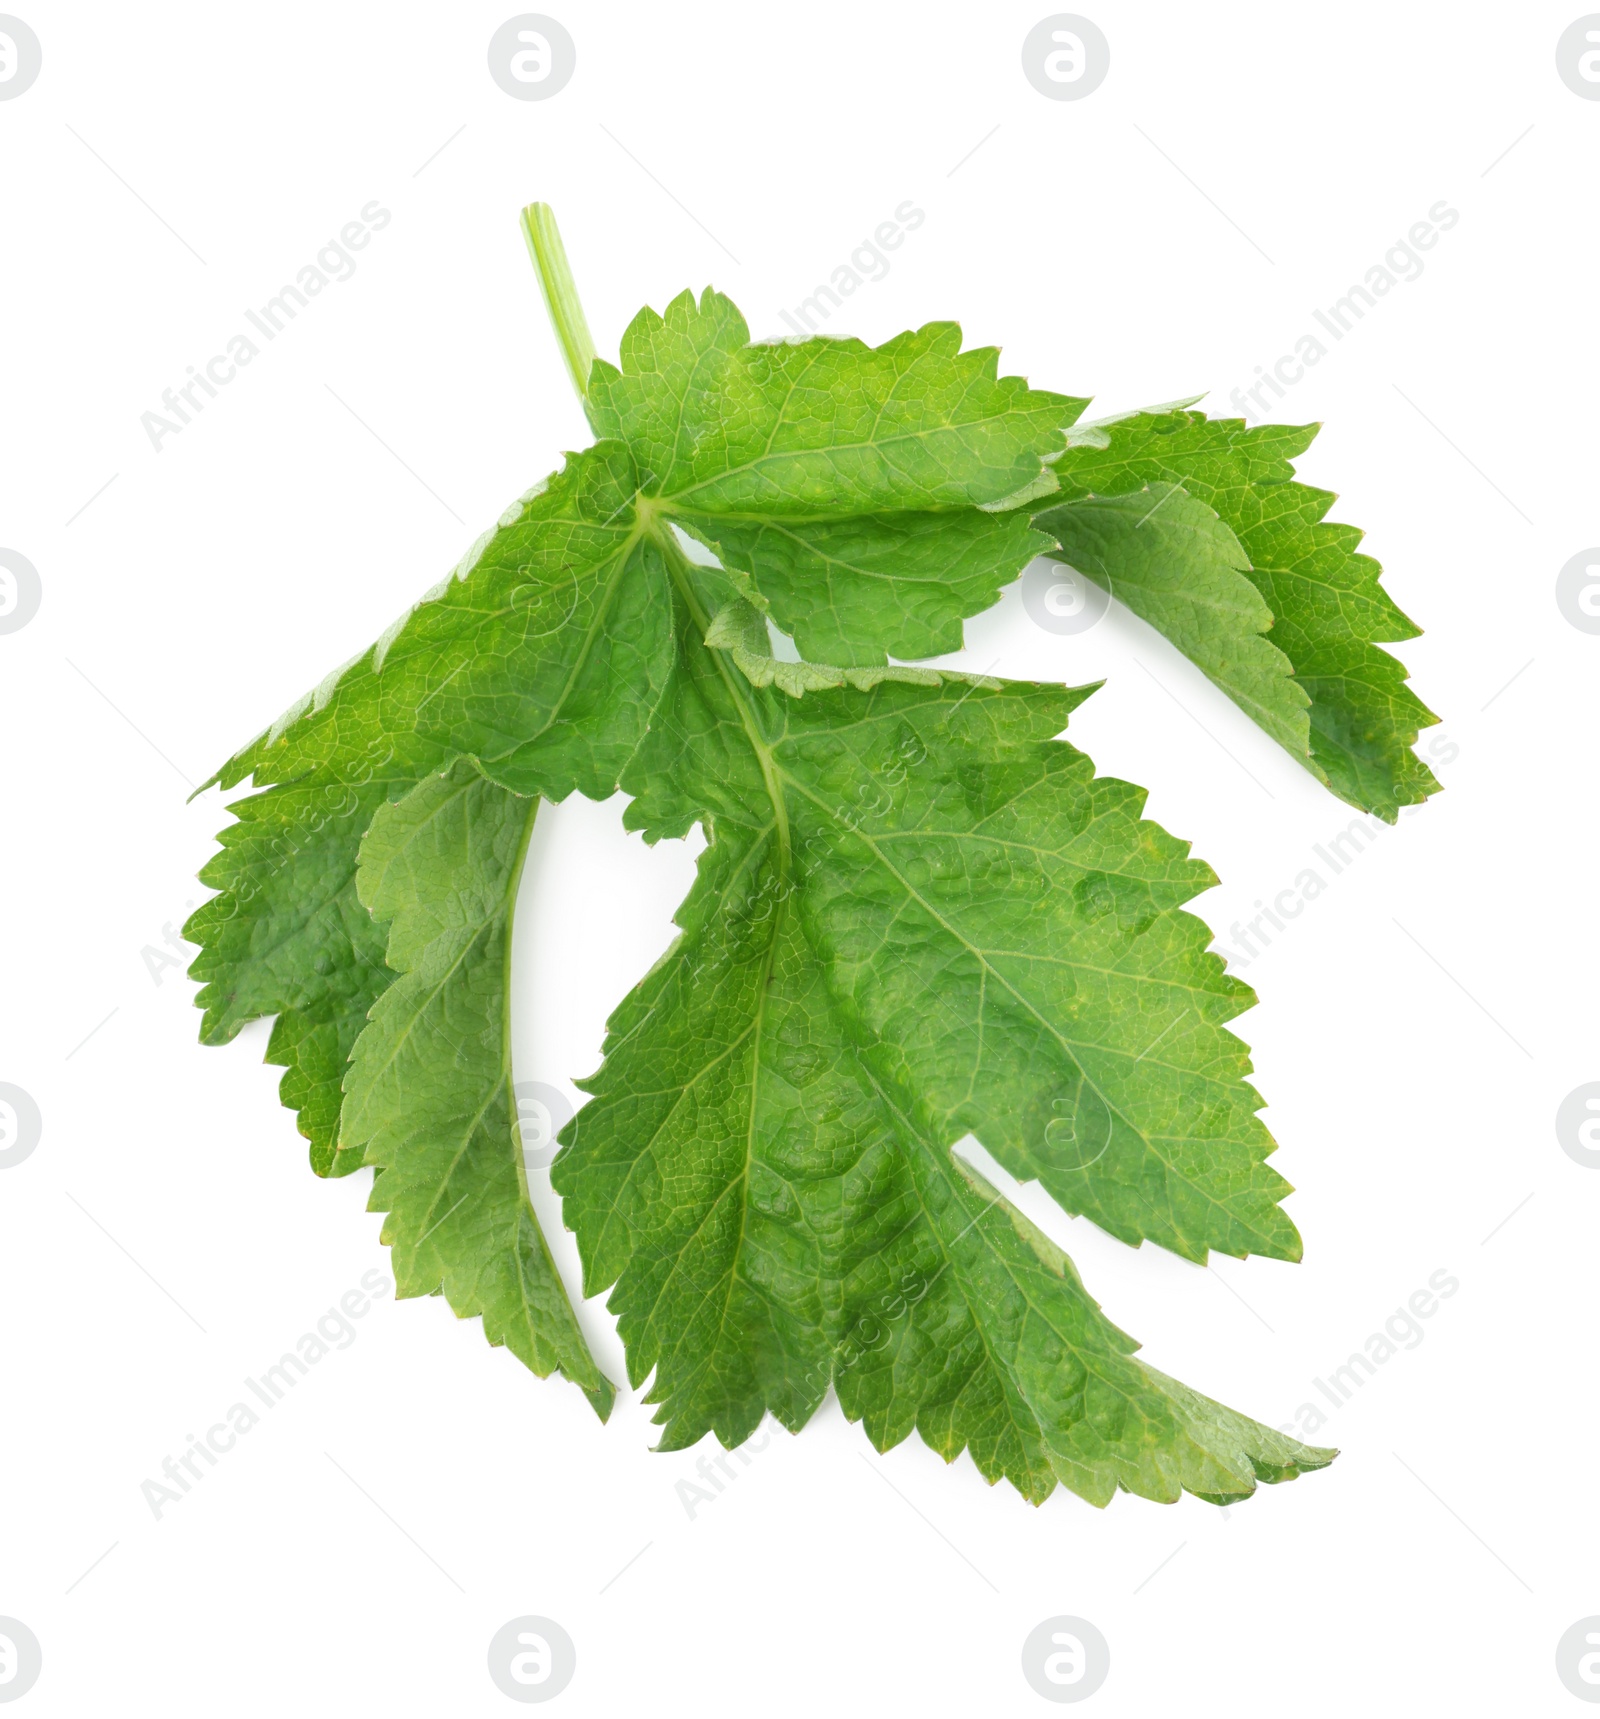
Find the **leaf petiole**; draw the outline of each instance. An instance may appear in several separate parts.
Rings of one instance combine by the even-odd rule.
[[[533,202],[521,211],[520,221],[541,288],[541,292],[579,400],[588,409],[588,376],[597,355],[553,211],[547,203]]]

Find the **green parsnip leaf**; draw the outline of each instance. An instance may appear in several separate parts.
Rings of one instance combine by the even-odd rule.
[[[1042,456],[1060,448],[1053,433],[1080,403],[1030,390],[1020,378],[997,379],[997,350],[962,351],[960,330],[954,323],[933,323],[872,349],[851,338],[751,344],[744,319],[730,301],[708,289],[697,303],[687,292],[671,302],[664,317],[642,310],[622,338],[620,368],[597,361],[589,381],[591,420],[598,436],[627,443],[638,463],[646,494],[661,497],[679,522],[712,518],[839,519],[881,511],[962,508],[1002,499],[1037,477]]]
[[[1420,729],[1438,720],[1408,687],[1406,668],[1377,645],[1417,637],[1419,631],[1382,588],[1380,564],[1357,551],[1362,532],[1324,520],[1335,496],[1296,481],[1290,460],[1310,446],[1318,426],[1247,426],[1183,410],[1136,413],[1105,425],[1062,457],[1054,467],[1064,497],[1124,496],[1154,484],[1174,483],[1221,516],[1249,556],[1246,571],[1272,615],[1271,643],[1286,656],[1309,700],[1310,769],[1341,798],[1392,823],[1400,807],[1424,801],[1439,785],[1412,749]],[[1219,613],[1213,650],[1236,650],[1245,629],[1228,629]],[[1051,502],[1035,520],[1041,527],[1070,513]],[[1174,632],[1171,637],[1210,674],[1210,664]]]
[[[672,520],[716,552],[725,567],[752,576],[753,591],[809,659],[848,666],[882,664],[886,652],[923,657],[960,648],[962,618],[987,606],[1044,544],[1022,516],[977,511],[1035,484],[1061,445],[1059,430],[1086,402],[1031,390],[1018,378],[998,378],[994,349],[962,353],[956,324],[931,324],[872,349],[855,340],[814,339],[797,344],[751,344],[743,318],[725,297],[708,291],[697,302],[686,292],[661,317],[642,311],[622,339],[620,369],[599,361],[590,376],[590,417],[598,435],[624,441],[634,450],[652,514]]]
[[[486,1339],[506,1346],[540,1377],[558,1370],[582,1388],[604,1420],[615,1393],[589,1352],[529,1200],[511,1069],[509,1006],[511,932],[516,891],[539,800],[516,797],[463,761],[377,812],[361,847],[358,887],[363,902],[388,929],[388,960],[399,976],[377,1001],[349,1064],[342,1122],[342,1145],[378,1168],[369,1209],[388,1213],[382,1238],[390,1247],[400,1297],[442,1292],[459,1317],[482,1314]]]
[[[1146,1237],[1200,1261],[1209,1249],[1297,1259],[1300,1239],[1277,1203],[1289,1188],[1264,1162],[1273,1144],[1257,1119],[1244,1048],[1223,1025],[1255,1000],[1206,948],[1212,934],[1180,905],[1217,880],[1183,845],[1139,817],[1143,792],[1094,774],[1088,759],[1054,737],[1090,690],[922,673],[918,682],[884,678],[866,699],[813,697],[800,707],[734,689],[764,737],[744,767],[726,710],[708,723],[719,681],[699,675],[694,705],[675,695],[623,784],[641,793],[628,818],[681,830],[688,807],[663,805],[660,781],[682,782],[686,802],[693,759],[717,755],[716,801],[701,783],[701,815],[787,828],[800,906],[834,988],[883,1045],[878,1065],[908,1086],[955,1139],[970,1129],[1015,1176],[1040,1179],[1059,1203],[1133,1244]]]
[[[355,1167],[334,1140],[343,1067],[368,1009],[389,981],[381,945],[353,889],[359,843],[377,807],[463,754],[517,792],[562,798],[574,788],[604,798],[645,727],[668,670],[670,617],[655,551],[640,535],[630,513],[635,475],[625,450],[592,448],[511,509],[449,576],[360,657],[331,676],[216,774],[225,787],[246,777],[280,785],[231,806],[237,818],[201,879],[222,892],[191,916],[184,935],[202,947],[190,975],[205,981],[203,1041],[224,1043],[248,1020],[283,1010],[267,1055],[289,1065],[281,1096],[300,1113],[319,1174]]]
[[[200,1034],[204,1043],[226,1043],[251,1019],[277,1013],[266,1060],[287,1067],[280,1089],[284,1104],[298,1112],[301,1131],[311,1142],[311,1164],[320,1175],[342,1175],[359,1166],[360,1154],[339,1150],[337,1136],[344,1067],[370,1006],[392,978],[384,960],[384,938],[356,896],[355,872],[358,843],[380,804],[411,786],[405,779],[342,784],[322,774],[236,800],[230,808],[236,819],[220,836],[222,850],[201,870],[200,879],[220,892],[191,915],[183,934],[202,948],[189,973],[205,983],[196,1001],[206,1011]]]
[[[653,842],[702,826],[708,841],[672,947],[620,1006],[552,1173],[592,1294],[610,1291],[634,1386],[650,1381],[664,1448],[746,1438],[768,1412],[798,1430],[831,1389],[880,1450],[912,1433],[1038,1502],[1060,1484],[1101,1505],[1117,1491],[1229,1501],[1332,1460],[1150,1369],[1087,1293],[1070,1261],[960,1155],[972,1136],[1007,1170],[1131,1245],[1299,1258],[1234,1017],[1254,1003],[1186,906],[1217,879],[1144,813],[1144,791],[1104,777],[1061,734],[1090,689],[1005,681],[896,662],[958,650],[962,629],[1036,553],[1064,557],[1158,628],[1335,790],[1388,816],[1432,783],[1407,749],[1428,715],[1374,641],[1410,635],[1348,529],[1323,524],[1328,498],[1291,481],[1305,432],[1246,431],[1178,409],[1072,432],[1085,401],[1031,389],[940,322],[871,348],[851,339],[754,344],[736,307],[710,289],[634,318],[615,365],[597,360],[547,211],[527,227],[548,303],[598,441],[517,503],[422,602],[223,766],[216,782],[255,781],[202,876],[220,892],[190,920],[208,1043],[276,1013],[270,1049],[321,1174],[369,1165],[401,1294],[438,1293],[541,1375],[561,1371],[607,1413],[613,1389],[595,1364],[528,1199],[509,1052],[511,924],[523,856],[540,798],[628,793],[627,825]],[[799,662],[774,655],[770,625],[796,640]]]
[[[812,341],[804,347],[751,346],[740,313],[724,298],[676,299],[664,320],[643,312],[624,339],[622,371],[599,365],[596,420],[633,440],[600,442],[511,509],[450,575],[365,653],[327,679],[217,772],[221,785],[320,782],[331,792],[384,779],[399,790],[459,755],[474,757],[490,778],[522,794],[606,796],[647,725],[668,669],[670,610],[648,521],[667,513],[692,529],[758,529],[768,513],[794,530],[848,528],[889,567],[932,570],[940,536],[965,543],[966,581],[991,597],[1042,544],[1021,517],[997,519],[972,509],[1035,479],[1076,404],[996,377],[993,351],[962,354],[954,325],[935,325],[873,351],[856,342]],[[298,879],[258,894],[241,865],[213,864],[205,879],[225,892],[192,919],[185,933],[202,946],[194,977],[224,975],[237,995],[203,1030],[208,1042],[221,1042],[249,1018],[287,1008],[304,1017],[281,1031],[276,1054],[296,1058],[284,1100],[301,1103],[319,1167],[328,1156],[325,1070],[349,1048],[349,1011],[328,973],[353,965],[355,953],[289,930],[307,895]],[[314,842],[322,863],[352,874],[363,821],[346,821],[336,856],[323,832],[295,829],[298,802],[274,801],[278,843]],[[959,644],[959,620],[944,599],[945,633],[903,634],[896,642],[915,650]],[[847,518],[856,505],[881,509],[877,524]],[[920,510],[966,504],[946,517]],[[381,965],[364,1000],[382,990]]]
[[[342,1084],[350,1053],[366,1023],[368,1010],[391,978],[387,969],[373,969],[370,992],[365,998],[353,999],[342,1013],[332,1014],[332,1000],[317,1011],[331,1018],[319,1019],[308,1013],[285,1008],[275,1019],[264,1061],[286,1069],[279,1086],[280,1103],[297,1114],[299,1130],[311,1142],[310,1163],[316,1175],[339,1178],[363,1167],[363,1153],[339,1146],[339,1120],[343,1097]]]
[[[1273,623],[1272,612],[1246,574],[1250,560],[1235,535],[1216,513],[1174,484],[1158,483],[1115,496],[1087,495],[1072,503],[1043,509],[1033,517],[1057,541],[1059,557],[1099,584],[1172,641],[1284,747],[1309,764],[1308,694],[1292,679],[1292,663],[1264,636]]]
[[[917,1430],[949,1459],[969,1448],[981,1471],[1039,1501],[1060,1481],[1100,1504],[1120,1486],[1150,1497],[1235,1496],[1331,1459],[1173,1388],[1129,1357],[1134,1345],[1103,1320],[1066,1260],[950,1153],[967,1128],[1121,1233],[1152,1232],[1202,1258],[1205,1244],[1298,1246],[1273,1197],[1284,1186],[1258,1163],[1270,1143],[1253,1122],[1254,1093],[1225,1071],[1245,1066],[1241,1046],[1213,1026],[1249,996],[1189,934],[1151,930],[1163,909],[1145,893],[1125,919],[1098,912],[1067,989],[1126,965],[1140,1050],[1164,1034],[1161,1061],[1218,1115],[1242,1119],[1242,1138],[1153,1139],[1155,1109],[1127,1119],[1129,1052],[1060,1037],[1060,994],[986,934],[1032,922],[1031,938],[1053,947],[1041,899],[1102,878],[1094,862],[1107,847],[1160,847],[1153,825],[1127,843],[1111,810],[1085,800],[1087,767],[1055,734],[1081,693],[939,674],[789,698],[697,643],[721,577],[680,560],[682,668],[624,784],[638,793],[627,820],[654,839],[702,818],[714,834],[679,920],[685,934],[613,1018],[593,1100],[568,1127],[553,1176],[579,1240],[590,1294],[611,1287],[635,1385],[653,1372],[664,1448],[745,1438],[769,1409],[791,1428],[805,1423],[830,1383],[881,1449]],[[1171,842],[1151,869],[1178,900],[1193,883]],[[1141,993],[1140,937],[1165,971]],[[1077,1142],[1090,1119],[1105,1132],[1089,1162]],[[872,969],[898,981],[887,1000],[872,987]],[[1232,1189],[1220,1212],[1205,1184]]]
[[[1209,1249],[1297,1258],[1300,1241],[1277,1203],[1288,1186],[1264,1165],[1273,1143],[1257,1120],[1245,1049],[1224,1026],[1255,999],[1206,949],[1211,933],[1180,906],[1216,878],[1156,825],[1140,821],[1141,791],[1094,774],[1083,754],[1054,738],[1089,691],[946,674],[795,700],[758,688],[695,645],[699,611],[715,607],[718,575],[677,561],[685,599],[683,666],[622,786],[637,795],[626,821],[653,839],[705,820],[714,832],[733,825],[784,830],[799,910],[836,995],[879,1044],[868,1056],[920,1098],[955,1140],[970,1129],[1015,1175],[1040,1178],[1060,1202],[1132,1243],[1146,1236],[1197,1260]]]
[[[882,664],[889,655],[908,660],[960,651],[963,620],[992,606],[1002,590],[1030,560],[1050,547],[1024,513],[969,512],[885,514],[798,524],[785,520],[754,522],[727,518],[696,522],[697,534],[716,550],[724,565],[748,573],[751,591],[798,644],[803,659],[849,666]]]
[[[797,1430],[834,1384],[845,1412],[884,1451],[915,1431],[950,1461],[966,1449],[990,1481],[1006,1478],[1037,1503],[1060,1482],[1098,1505],[1123,1489],[1167,1501],[1184,1489],[1225,1501],[1326,1463],[1330,1456],[1206,1402],[1130,1358],[1135,1345],[1103,1318],[1066,1258],[942,1144],[930,1124],[919,1129],[864,1066],[775,875],[772,837],[752,849],[737,833],[707,851],[696,890],[680,914],[686,937],[614,1017],[595,1097],[570,1126],[555,1177],[583,1249],[590,1292],[621,1279],[613,1296],[635,1385],[654,1370],[663,1449],[685,1448],[711,1430],[729,1447],[751,1434],[767,1409]]]
[[[561,798],[575,789],[603,798],[646,727],[670,665],[670,621],[656,553],[633,512],[639,477],[627,449],[602,443],[570,458],[563,470],[512,507],[456,568],[363,654],[324,681],[216,774],[223,787],[252,775],[259,786],[322,772],[342,783],[395,775],[413,781],[459,756],[474,757],[489,777],[516,792]]]

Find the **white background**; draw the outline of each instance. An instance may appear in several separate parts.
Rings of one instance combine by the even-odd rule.
[[[1566,1713],[1554,1644],[1600,1604],[1594,1557],[1595,1230],[1600,1178],[1558,1149],[1555,1106],[1600,1071],[1594,988],[1596,638],[1569,626],[1553,600],[1557,568],[1600,536],[1595,487],[1594,182],[1600,112],[1555,76],[1568,7],[1084,3],[1111,43],[1111,75],[1088,100],[1049,102],[1023,80],[1018,50],[1041,5],[552,5],[577,42],[577,76],[551,101],[513,101],[487,75],[485,49],[508,6],[61,6],[15,0],[44,45],[38,84],[0,110],[5,355],[0,540],[40,569],[43,607],[0,646],[5,899],[0,1075],[37,1098],[44,1143],[0,1178],[4,1489],[0,1605],[44,1643],[30,1713],[509,1713],[484,1664],[490,1635],[522,1612],[558,1619],[579,1653],[560,1711],[1045,1712],[1020,1672],[1021,1642],[1047,1616],[1086,1616],[1112,1647],[1094,1713]],[[1040,385],[1097,396],[1097,413],[1252,382],[1441,198],[1460,223],[1273,413],[1327,425],[1301,472],[1332,489],[1427,636],[1399,649],[1434,710],[1444,793],[1351,864],[1247,972],[1262,1001],[1243,1020],[1306,1260],[1192,1266],[1021,1197],[1156,1366],[1276,1424],[1440,1267],[1461,1289],[1322,1429],[1339,1462],[1227,1511],[1120,1497],[1102,1513],[1061,1492],[1038,1510],[912,1441],[881,1458],[830,1401],[799,1438],[779,1432],[693,1520],[675,1490],[697,1453],[659,1456],[636,1392],[602,1429],[574,1387],[536,1380],[438,1302],[383,1304],[179,1504],[154,1520],[139,1487],[385,1254],[361,1175],[318,1183],[252,1027],[225,1051],[199,1048],[189,981],[147,956],[194,903],[222,806],[188,786],[389,622],[585,430],[545,321],[515,216],[535,196],[555,204],[602,352],[638,307],[714,282],[764,335],[908,197],[927,221],[827,326],[873,339],[948,317]],[[1123,614],[1074,639],[1039,632],[1015,592],[969,629],[971,667],[1106,686],[1072,724],[1101,769],[1149,785],[1149,814],[1190,840],[1226,881],[1197,906],[1218,931],[1286,886],[1352,817],[1155,636]],[[596,1064],[605,1016],[667,942],[692,855],[622,834],[620,806],[574,802],[541,819],[519,920],[518,1076],[568,1084]],[[358,262],[159,454],[139,422],[373,198],[394,214]],[[583,1316],[604,1365],[624,1377],[612,1324],[598,1301]]]

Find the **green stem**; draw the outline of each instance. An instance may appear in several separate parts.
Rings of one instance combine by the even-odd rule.
[[[521,224],[538,277],[541,291],[577,395],[588,412],[588,376],[597,355],[553,212],[548,204],[535,202],[521,210]]]
[[[521,222],[548,311],[580,401],[588,411],[588,378],[596,353],[553,212],[547,204],[535,202],[522,210]],[[790,861],[790,840],[786,805],[772,753],[764,738],[756,712],[723,652],[712,653],[758,761],[773,805],[779,852],[780,877],[787,878]],[[659,509],[647,509],[642,497],[636,499],[641,522],[661,551],[677,589],[703,636],[711,622],[694,588],[690,566]]]

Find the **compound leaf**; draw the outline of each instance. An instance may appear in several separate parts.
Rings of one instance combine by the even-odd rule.
[[[610,366],[574,324],[562,336],[599,441],[505,515],[439,587],[224,766],[214,781],[255,781],[203,876],[220,891],[190,920],[208,1043],[276,1013],[270,1051],[322,1174],[369,1164],[401,1294],[439,1293],[538,1373],[563,1372],[606,1414],[614,1391],[593,1360],[528,1198],[509,1059],[509,958],[516,887],[539,798],[629,793],[625,822],[652,842],[703,825],[708,842],[673,947],[611,1017],[604,1059],[552,1171],[592,1294],[610,1290],[634,1384],[649,1379],[665,1448],[746,1438],[767,1412],[797,1429],[831,1388],[880,1450],[911,1434],[1039,1501],[1060,1484],[1101,1505],[1117,1491],[1229,1501],[1332,1460],[1148,1368],[1087,1293],[1070,1261],[959,1156],[970,1134],[1008,1170],[1132,1245],[1299,1257],[1234,1018],[1254,1002],[1185,907],[1215,876],[1143,814],[1143,791],[1096,774],[1061,733],[1090,689],[1006,682],[891,662],[943,653],[1029,559],[1050,546],[1169,636],[1335,790],[1388,816],[1432,782],[1407,749],[1426,713],[1376,640],[1410,635],[1349,531],[1322,523],[1329,499],[1291,481],[1296,432],[1248,432],[1175,408],[1069,433],[1086,402],[1030,389],[941,323],[870,348],[850,339],[754,344],[736,307],[711,291],[637,316]],[[797,639],[801,661],[775,658],[769,624]]]
[[[1040,1500],[1059,1482],[1102,1504],[1119,1488],[1170,1500],[1182,1489],[1225,1500],[1331,1459],[1189,1394],[1130,1358],[1134,1345],[1106,1322],[1064,1258],[951,1154],[968,1127],[1082,1208],[1130,1237],[1145,1229],[1201,1258],[1205,1245],[1294,1247],[1248,1089],[1236,1076],[1243,1050],[1218,1025],[1249,995],[1205,955],[1198,921],[1167,934],[1173,903],[1210,878],[1167,837],[1126,815],[1127,788],[1099,807],[1086,801],[1087,764],[1053,736],[1081,694],[940,674],[787,696],[701,643],[721,577],[683,562],[680,671],[623,786],[638,793],[627,820],[653,840],[702,818],[711,836],[673,948],[613,1016],[591,1101],[567,1127],[552,1177],[579,1240],[589,1294],[610,1288],[634,1383],[652,1374],[664,1449],[713,1433],[732,1446],[770,1411],[791,1428],[805,1423],[830,1383],[881,1449],[917,1430],[949,1459],[968,1448],[983,1473]],[[1153,1110],[1117,1118],[1114,1138],[1089,1165],[1049,1131],[1061,1117],[1048,1094],[1100,1083],[1131,1108],[1119,1065],[1136,1061],[1103,994],[1069,1008],[1010,961],[1011,933],[1032,916],[1026,942],[1104,980],[1117,964],[1128,970],[1141,1051],[1164,1032],[1167,1092],[1246,1124],[1238,1140],[1154,1138]],[[1138,900],[1125,920],[1093,914],[1081,952],[1041,906],[1091,876],[1114,850]],[[1062,825],[1101,826],[1052,877]],[[1027,1006],[990,1006],[983,984],[1020,989]],[[885,890],[870,851],[899,844]],[[887,1000],[862,979],[874,965],[896,986]]]

